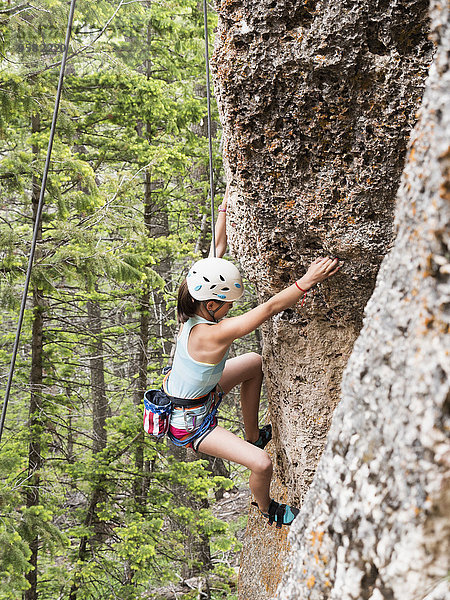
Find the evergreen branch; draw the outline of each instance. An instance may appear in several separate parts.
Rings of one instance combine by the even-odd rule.
[[[30,8],[38,11],[49,12],[51,12],[47,10],[42,8],[36,7],[27,2],[23,3],[6,9],[0,10],[0,14],[4,14],[12,16],[14,16],[25,10],[30,9]]]
[[[24,171],[20,172],[8,173],[0,174],[0,179],[16,178],[18,174],[19,175],[27,175],[28,173]]]
[[[92,47],[103,34],[114,19],[124,2],[124,0],[120,0],[119,4],[113,14],[103,27],[98,35],[87,45],[74,52],[67,57],[67,62],[82,53],[86,50]],[[50,64],[45,68],[34,72],[27,75],[27,79],[32,79],[36,76],[41,74],[46,71],[60,65],[60,61]]]

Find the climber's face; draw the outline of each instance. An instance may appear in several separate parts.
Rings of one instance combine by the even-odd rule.
[[[232,307],[233,306],[233,302],[226,302],[221,308],[221,310],[219,310],[220,316],[219,318],[221,318],[227,315],[229,311]]]
[[[228,302],[220,303],[214,300],[212,300],[207,303],[207,308],[209,311],[213,311],[216,319],[219,320],[223,318],[227,315],[233,304],[232,302]]]

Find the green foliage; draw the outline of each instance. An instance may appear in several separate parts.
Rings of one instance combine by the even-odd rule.
[[[40,598],[132,599],[179,576],[185,566],[185,540],[210,545],[217,598],[233,597],[234,571],[220,565],[239,551],[232,528],[213,517],[208,507],[217,489],[230,489],[236,482],[211,473],[205,461],[186,461],[174,458],[168,445],[143,437],[139,358],[143,342],[142,319],[148,317],[147,373],[152,385],[161,382],[160,370],[169,352],[175,330],[175,290],[196,246],[205,249],[210,243],[201,226],[203,215],[208,213],[207,139],[197,133],[206,114],[204,93],[203,22],[197,1],[137,2],[119,4],[81,0],[77,4],[71,46],[45,198],[42,225],[0,457],[0,600],[17,599],[28,586],[32,541],[38,540],[38,593]],[[7,374],[33,229],[33,207],[44,167],[68,8],[62,0],[46,0],[17,12],[0,13],[0,322],[0,371],[4,380]],[[44,322],[42,353],[42,375],[34,426],[30,426],[30,371],[34,313],[30,304],[38,297]],[[107,412],[104,428],[105,448],[93,452],[95,391],[100,384],[93,384],[93,362],[100,343]],[[100,332],[95,329],[88,313],[88,302],[95,302],[101,313]],[[38,446],[42,464],[35,474],[28,449]],[[214,141],[216,173],[220,173],[219,139]],[[194,558],[189,567],[202,568]],[[11,6],[0,1],[0,10]]]
[[[0,562],[1,568],[0,575],[2,583],[3,592],[2,597],[11,599],[15,598],[15,591],[20,591],[28,589],[29,585],[24,576],[27,573],[32,569],[29,563],[31,553],[28,545],[16,530],[11,530],[4,521],[0,527]]]

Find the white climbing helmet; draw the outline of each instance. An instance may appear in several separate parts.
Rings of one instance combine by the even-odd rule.
[[[187,283],[189,292],[193,298],[200,301],[211,300],[216,300],[228,302],[232,302],[239,299],[243,295],[244,289],[241,276],[238,269],[230,262],[222,258],[210,257],[210,258],[199,260],[191,267],[187,276]]]

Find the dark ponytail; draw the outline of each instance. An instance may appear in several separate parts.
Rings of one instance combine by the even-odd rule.
[[[178,293],[177,311],[178,319],[179,323],[185,323],[187,320],[195,315],[201,304],[200,301],[195,300],[191,295],[188,289],[186,278],[181,284]]]

